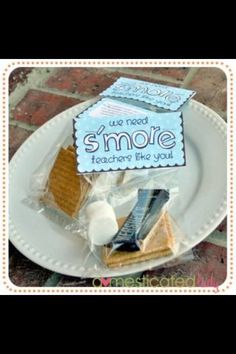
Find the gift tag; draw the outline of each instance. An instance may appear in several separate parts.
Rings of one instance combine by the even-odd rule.
[[[101,96],[125,99],[129,102],[132,100],[140,103],[141,102],[155,106],[161,109],[164,109],[168,111],[176,111],[182,107],[187,101],[195,95],[195,91],[179,88],[138,80],[127,78],[120,77],[116,82],[101,93]]]
[[[130,112],[126,115],[123,110],[119,113],[113,112],[114,115],[101,113],[101,109],[105,110],[103,100],[93,107],[85,111],[74,120],[75,139],[78,173],[85,173],[137,169],[164,167],[185,166],[185,156],[183,126],[182,112],[158,113],[138,108],[136,112]],[[120,104],[126,106],[130,105]]]

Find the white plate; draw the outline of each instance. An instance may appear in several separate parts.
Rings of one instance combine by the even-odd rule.
[[[160,265],[177,256],[172,256],[127,266],[114,270],[110,270],[101,265],[95,267],[96,259],[92,256],[88,259],[86,270],[83,266],[85,245],[83,239],[67,232],[41,214],[37,213],[22,203],[27,194],[30,176],[61,134],[68,135],[72,132],[71,118],[81,110],[90,105],[93,100],[91,100],[71,108],[52,119],[36,131],[20,148],[11,161],[10,166],[9,204],[10,212],[10,239],[17,249],[34,262],[44,267],[57,272],[69,275],[90,277],[123,275],[142,271]],[[209,233],[213,231],[226,215],[226,163],[227,159],[226,124],[216,113],[207,107],[191,99],[191,101],[184,111],[184,122],[187,166],[180,168],[180,180],[179,185],[181,196],[181,202],[173,213],[180,227],[188,237],[188,245],[181,248],[178,255],[193,247],[205,238]]]

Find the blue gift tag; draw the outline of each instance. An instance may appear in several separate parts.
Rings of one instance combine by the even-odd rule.
[[[135,113],[131,110],[129,114],[125,114],[123,109],[122,114],[114,113],[109,115],[109,110],[101,113],[102,108],[104,108],[104,101],[102,100],[93,107],[85,111],[74,119],[75,139],[77,157],[78,173],[85,173],[123,170],[130,169],[138,169],[177,166],[181,166],[185,165],[185,156],[182,112],[161,113],[157,113],[142,109],[138,109]],[[105,104],[112,104],[111,100]],[[129,105],[125,105],[127,110]],[[107,111],[107,115],[103,113]]]
[[[144,102],[165,110],[170,111],[176,111],[182,107],[190,98],[194,96],[195,92],[191,90],[182,89],[148,82],[121,77],[111,86],[101,93],[102,96],[106,96],[115,98],[119,98],[129,100],[133,100],[137,102]]]

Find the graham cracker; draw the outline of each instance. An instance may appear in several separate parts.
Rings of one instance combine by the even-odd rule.
[[[43,197],[43,201],[50,206],[54,207],[64,212],[68,215],[72,217],[76,215],[80,208],[82,202],[88,190],[89,185],[83,177],[84,176],[77,175],[75,150],[71,145],[67,149],[61,148],[59,152],[49,175],[47,186],[47,191]]]
[[[75,148],[73,145],[69,145],[67,148],[67,150],[73,152],[75,154],[76,153]]]
[[[161,217],[158,221],[154,226],[147,236],[148,242],[145,243],[145,247],[138,251],[133,252],[119,251],[115,251],[111,253],[111,249],[108,247],[103,247],[103,260],[106,265],[111,268],[127,265],[139,262],[170,255],[172,252],[174,241],[174,236],[169,217],[167,212],[161,216]]]

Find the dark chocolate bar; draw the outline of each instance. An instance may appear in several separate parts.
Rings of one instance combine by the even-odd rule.
[[[140,240],[145,239],[149,232],[155,224],[162,209],[169,199],[169,192],[165,190],[153,189],[155,190],[143,189],[138,190],[138,200],[135,206],[129,215],[126,221],[122,227],[117,233],[114,237],[109,247],[113,250],[126,251],[136,251],[140,249]]]

